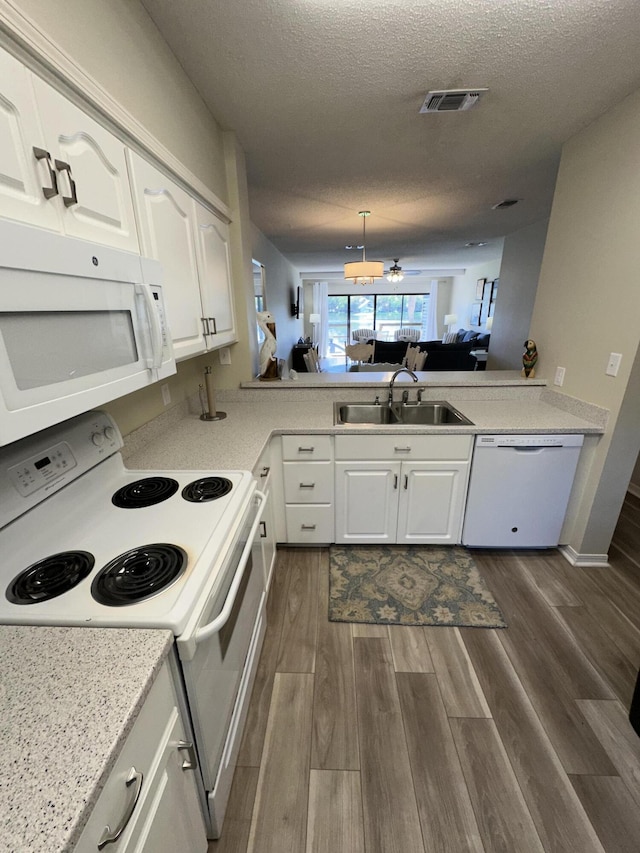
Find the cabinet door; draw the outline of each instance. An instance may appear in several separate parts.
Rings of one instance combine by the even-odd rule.
[[[205,352],[206,348],[194,239],[194,201],[188,194],[154,167],[133,152],[128,153],[134,191],[134,200],[143,254],[162,262],[164,273],[163,292],[176,360]]]
[[[127,853],[175,853],[182,850],[191,853],[206,853],[208,845],[195,778],[196,769],[183,769],[183,763],[189,763],[186,752],[178,750],[178,742],[184,742],[185,733],[176,709],[173,726],[165,733],[167,738],[163,745],[163,751],[153,781],[154,787],[152,799],[144,818],[140,820],[140,835],[134,830],[131,841],[127,846]]]
[[[367,543],[394,543],[396,538],[396,526],[400,469],[400,463],[388,462],[338,462],[335,467],[336,487],[335,515],[336,523],[336,542]]]
[[[195,233],[198,269],[204,316],[208,318],[211,334],[206,341],[210,350],[236,341],[235,321],[232,290],[228,225],[217,218],[202,205],[194,200],[195,214]]]
[[[55,201],[57,178],[55,172],[50,173],[46,158],[36,159],[33,151],[34,147],[45,150],[44,136],[37,115],[31,74],[17,59],[0,49],[0,216],[57,231],[61,230],[60,216]],[[45,198],[45,190],[50,197]]]
[[[460,540],[465,492],[468,474],[468,463],[454,462],[426,462],[422,463],[403,463],[401,471],[401,483],[398,514],[397,542],[432,544],[457,544]]]
[[[45,136],[46,148],[55,160],[59,194],[55,200],[59,208],[64,232],[68,235],[135,252],[139,252],[139,247],[125,155],[126,147],[119,139],[45,82],[34,76],[33,82],[37,105]]]

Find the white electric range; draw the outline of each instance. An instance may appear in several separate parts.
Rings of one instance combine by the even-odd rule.
[[[265,580],[258,537],[263,497],[249,471],[132,471],[125,468],[120,452],[123,442],[116,425],[105,412],[90,412],[0,449],[0,624],[55,625],[170,629],[174,635],[199,756],[203,801],[211,837],[219,836],[239,743],[265,627]]]

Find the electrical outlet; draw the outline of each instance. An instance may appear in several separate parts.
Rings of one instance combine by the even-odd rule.
[[[231,365],[231,353],[229,348],[226,347],[219,350],[219,360],[220,364],[227,365]]]
[[[562,386],[564,382],[565,372],[565,367],[557,367],[555,372],[554,383],[557,386]]]
[[[162,398],[164,406],[168,406],[171,402],[171,398],[170,389],[168,384],[162,384],[161,387]]]
[[[622,354],[611,352],[609,358],[608,363],[605,372],[606,374],[614,377],[617,376],[619,370],[622,357]]]

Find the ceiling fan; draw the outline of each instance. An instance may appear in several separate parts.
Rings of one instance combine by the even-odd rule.
[[[399,258],[393,258],[394,263],[390,267],[386,275],[387,280],[393,283],[399,283],[405,276],[418,275],[422,274],[420,270],[405,271],[399,264]]]

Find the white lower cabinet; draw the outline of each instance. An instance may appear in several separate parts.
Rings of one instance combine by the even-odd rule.
[[[335,451],[335,542],[362,544],[372,543],[457,544],[460,539],[472,444],[470,436],[336,436]]]
[[[117,853],[174,853],[179,850],[190,853],[206,853],[208,843],[195,775],[198,771],[196,755],[188,725],[183,718],[170,664],[165,661],[130,732],[75,848],[73,853],[91,853],[103,849]]]
[[[284,435],[282,439],[282,474],[286,524],[286,540],[289,544],[314,545],[334,542],[334,474],[332,437],[328,435]]]

